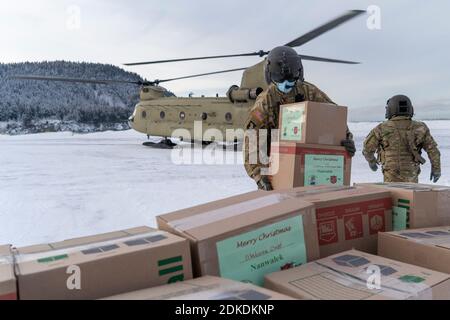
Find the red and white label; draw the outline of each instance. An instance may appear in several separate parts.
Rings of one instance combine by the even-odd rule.
[[[368,213],[369,221],[369,226],[370,234],[373,235],[377,234],[380,232],[385,232],[386,230],[385,214],[384,210],[377,210]]]
[[[318,222],[318,227],[319,245],[326,245],[338,242],[338,238],[337,219],[330,219],[328,220],[323,220]]]
[[[350,215],[343,218],[345,230],[345,240],[352,240],[356,239],[361,238],[364,236],[363,224],[363,219],[362,214],[356,214],[354,215]]]
[[[363,237],[377,234],[386,230],[385,211],[392,209],[392,200],[389,198],[366,201],[331,207],[320,208],[316,210],[318,226],[319,242],[320,246],[333,244],[339,242],[338,224],[338,220],[342,221],[346,235],[341,235],[341,239],[350,240],[358,239]],[[364,220],[367,215],[369,226],[369,235],[364,235]]]

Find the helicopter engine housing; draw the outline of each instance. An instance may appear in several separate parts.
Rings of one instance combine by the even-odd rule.
[[[234,85],[227,91],[227,96],[232,103],[239,102],[243,103],[247,102],[251,100],[256,100],[256,99],[260,93],[264,92],[262,88],[252,88],[254,89],[241,88],[236,85]]]
[[[140,95],[140,99],[144,101],[151,100],[159,99],[164,97],[166,89],[162,87],[158,86],[145,86],[141,88]]]

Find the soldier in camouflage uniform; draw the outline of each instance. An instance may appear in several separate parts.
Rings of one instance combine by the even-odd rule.
[[[403,95],[398,95],[390,99],[387,104],[386,111],[386,117],[388,120],[382,123],[372,130],[365,140],[363,154],[368,162],[371,169],[374,171],[378,171],[378,165],[381,164],[385,182],[407,182],[418,183],[418,178],[421,171],[420,166],[427,161],[421,156],[422,149],[426,151],[431,162],[432,167],[430,179],[435,183],[439,180],[441,173],[440,152],[437,145],[425,123],[412,120],[414,113],[414,109],[409,98]],[[379,155],[375,159],[375,153]]]
[[[257,136],[257,146],[249,146],[249,139],[245,139],[244,156],[245,168],[249,176],[254,179],[260,190],[272,190],[271,177],[263,174],[262,169],[269,167],[269,163],[265,164],[261,163],[259,150],[260,144],[260,134],[259,130],[263,129],[267,130],[267,140],[265,144],[267,152],[270,153],[271,136],[270,129],[278,129],[280,105],[306,101],[311,101],[334,104],[334,102],[323,92],[312,84],[303,80],[303,69],[301,60],[296,51],[289,47],[277,47],[270,52],[265,68],[266,80],[269,84],[268,89],[259,95],[254,105],[251,109],[247,120],[245,126],[247,130],[251,130]],[[351,156],[355,154],[356,150],[352,134],[348,130],[347,139],[342,142]],[[257,159],[254,164],[252,159]]]

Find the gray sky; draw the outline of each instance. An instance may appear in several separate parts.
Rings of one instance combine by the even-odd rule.
[[[450,1],[394,0],[365,1],[359,0],[334,1],[330,0],[226,1],[162,1],[78,0],[66,1],[46,0],[12,1],[0,0],[1,6],[0,16],[1,62],[60,60],[97,62],[120,65],[125,62],[206,55],[228,54],[266,50],[285,43],[350,9],[367,9],[369,5],[377,5],[381,10],[381,30],[368,30],[367,24],[368,15],[351,21],[297,49],[299,53],[335,58],[362,61],[361,65],[353,66],[311,62],[304,62],[306,79],[316,84],[338,103],[349,106],[352,118],[369,117],[383,119],[386,99],[395,94],[406,94],[412,98],[419,116],[433,117],[450,114],[450,18]],[[251,66],[260,60],[255,57],[191,62],[125,68],[149,79],[164,78],[231,68]],[[223,95],[232,84],[239,84],[242,73],[234,73],[169,83],[165,86],[179,95],[185,95],[192,91],[197,95],[219,93]],[[80,9],[80,24],[77,28],[76,9]]]

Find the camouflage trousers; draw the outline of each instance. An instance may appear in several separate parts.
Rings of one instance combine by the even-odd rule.
[[[418,183],[419,179],[420,172],[420,168],[414,169],[416,168],[410,170],[406,170],[383,169],[384,181],[385,183],[394,182]]]

